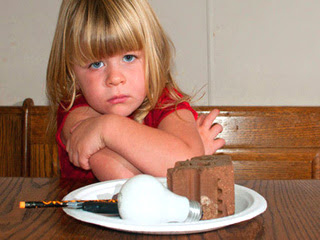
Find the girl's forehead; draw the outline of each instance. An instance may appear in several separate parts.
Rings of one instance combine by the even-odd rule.
[[[109,58],[118,55],[122,55],[126,54],[135,53],[143,54],[144,57],[144,49],[128,48],[122,48],[112,49],[110,50],[105,48],[107,47],[103,46],[94,46],[82,45],[84,46],[79,46],[80,49],[75,51],[72,57],[72,62],[77,64],[84,65],[88,63],[89,62],[99,61],[103,59]]]
[[[134,34],[126,34],[122,32],[111,30],[100,31],[97,28],[94,32],[92,29],[84,29],[79,36],[74,35],[73,37],[74,41],[71,44],[70,48],[73,59],[77,59],[83,61],[98,59],[104,58],[131,51],[137,51],[145,49],[145,41],[141,35],[137,32]]]

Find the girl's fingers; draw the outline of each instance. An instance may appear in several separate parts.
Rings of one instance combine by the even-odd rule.
[[[219,115],[220,111],[217,109],[212,110],[207,116],[206,114],[206,116],[203,120],[202,125],[206,128],[210,128],[212,125],[217,116]]]
[[[219,138],[217,139],[211,141],[213,141],[211,145],[210,143],[210,146],[205,147],[205,154],[207,155],[211,155],[215,153],[218,149],[222,148],[225,144],[225,140],[221,138],[221,139]]]
[[[214,145],[213,149],[215,153],[218,149],[222,148],[225,144],[225,140],[221,138],[217,139],[215,139],[214,141]]]
[[[88,159],[82,157],[82,158],[79,159],[79,164],[81,168],[85,170],[89,170],[90,168]]]
[[[214,153],[219,149],[225,145],[225,140],[223,139],[215,138],[219,135],[218,134],[222,132],[223,128],[221,124],[215,123],[214,122],[215,118],[216,119],[220,112],[218,109],[214,109],[208,114],[200,115],[197,121],[197,123],[198,129],[204,145],[205,150],[205,154],[210,155]]]
[[[77,153],[73,153],[72,156],[72,162],[75,166],[80,167],[80,163],[78,158],[78,154]]]
[[[79,167],[85,170],[90,170],[89,161],[85,156],[81,156],[76,150],[76,152],[72,152],[71,150],[69,151],[68,152],[69,158],[71,163],[77,167]]]
[[[78,159],[78,155],[77,153],[72,151],[72,149],[70,145],[70,141],[69,140],[66,144],[66,150],[68,154],[69,158],[69,160],[74,166],[79,167],[80,165]]]
[[[217,135],[223,131],[223,128],[221,124],[216,123],[216,124],[213,125],[210,130],[210,134],[212,139],[214,139]]]
[[[70,133],[74,133],[73,132],[81,123],[82,122],[84,121],[80,121],[74,125],[70,130]]]
[[[203,121],[206,116],[206,114],[203,114],[199,115],[199,116],[196,121],[198,129],[201,125],[202,125]]]

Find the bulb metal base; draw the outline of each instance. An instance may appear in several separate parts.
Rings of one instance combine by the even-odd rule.
[[[186,222],[192,222],[199,221],[202,217],[202,209],[200,203],[196,201],[193,201],[189,200],[189,213],[185,221]]]

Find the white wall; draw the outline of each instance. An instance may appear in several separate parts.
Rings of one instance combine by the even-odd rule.
[[[19,105],[26,97],[32,97],[36,105],[46,105],[45,84],[46,68],[58,13],[60,1],[52,0],[32,0],[28,1],[22,0],[13,0],[5,2],[1,0],[3,4],[0,10],[0,30],[1,38],[0,49],[1,53],[0,66],[0,105]]]
[[[161,22],[173,42],[174,42],[176,50],[176,75],[176,79],[182,89],[186,92],[192,95],[198,93],[195,99],[198,99],[197,104],[202,104],[204,105],[208,103],[208,96],[206,93],[208,92],[208,65],[207,60],[208,56],[207,25],[206,2],[205,0],[170,0],[149,0]],[[203,93],[206,95],[199,99]]]
[[[176,58],[176,78],[183,89],[190,93],[201,89],[207,93],[197,104],[222,105],[320,105],[320,72],[318,67],[320,58],[320,30],[319,26],[320,18],[320,1],[314,0],[150,0],[163,25],[175,43],[177,53]],[[27,97],[32,97],[37,105],[47,105],[45,93],[45,76],[47,63],[60,3],[58,0],[30,0],[27,5],[25,0],[10,0],[0,10],[1,57],[0,62],[0,105],[17,105]]]
[[[320,105],[320,0],[213,0],[213,29],[209,29],[214,36],[213,43],[214,63],[211,67],[213,74],[211,88],[210,103],[220,105]]]

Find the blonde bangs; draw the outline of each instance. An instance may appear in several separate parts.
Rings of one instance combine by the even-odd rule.
[[[117,2],[111,1],[100,1],[88,0],[86,1],[79,1],[79,7],[74,17],[74,23],[72,27],[69,31],[70,35],[67,39],[66,48],[70,55],[69,63],[74,64],[84,65],[88,63],[100,60],[106,57],[125,52],[139,50],[143,49],[145,44],[144,41],[143,31],[140,25],[139,17],[131,6],[127,1],[121,1]],[[124,9],[127,9],[127,13],[123,11],[122,4],[129,5]]]

